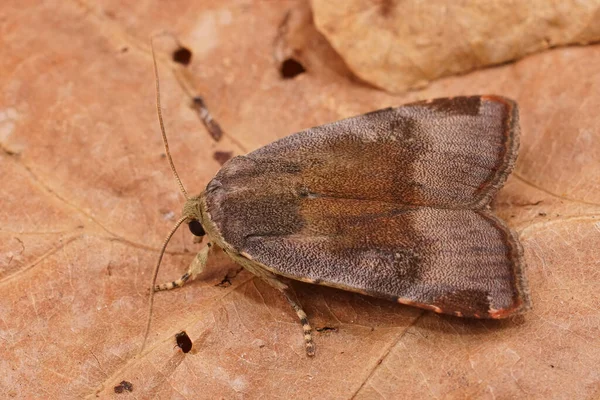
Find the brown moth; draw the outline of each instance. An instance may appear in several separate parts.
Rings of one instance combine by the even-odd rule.
[[[212,251],[222,250],[236,262],[280,291],[295,310],[302,324],[307,355],[312,356],[315,350],[307,317],[288,283],[293,280],[334,287],[450,315],[478,318],[505,318],[530,308],[523,251],[516,234],[489,210],[489,204],[514,167],[519,145],[518,109],[515,102],[499,96],[488,95],[434,99],[381,110],[305,130],[276,141],[244,156],[237,156],[226,162],[200,195],[189,197],[178,178],[169,154],[169,160],[186,200],[181,218],[169,235],[162,248],[180,224],[187,223],[194,236],[208,236],[208,243],[197,255],[186,273],[175,281],[152,287],[157,291],[179,287],[202,272]],[[157,94],[158,113],[167,154],[168,148]]]

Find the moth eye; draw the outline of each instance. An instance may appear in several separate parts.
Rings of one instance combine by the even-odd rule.
[[[188,225],[190,230],[193,235],[198,236],[204,236],[205,232],[201,224],[198,220],[191,220]]]

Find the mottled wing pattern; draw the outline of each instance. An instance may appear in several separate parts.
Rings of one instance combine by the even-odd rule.
[[[211,218],[225,241],[241,253],[279,275],[368,294],[451,314],[487,318],[501,318],[526,308],[529,302],[523,275],[524,262],[521,247],[516,237],[504,223],[485,208],[512,170],[518,150],[518,117],[516,105],[512,101],[496,96],[475,96],[432,100],[378,111],[306,130],[284,138],[244,156],[231,159],[209,184],[204,195]]]

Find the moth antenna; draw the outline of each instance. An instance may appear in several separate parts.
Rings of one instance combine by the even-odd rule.
[[[148,335],[149,334],[152,316],[155,287],[160,265],[165,251],[168,243],[173,235],[182,223],[186,221],[189,218],[186,216],[182,216],[176,223],[164,241],[161,249],[158,261],[154,269],[153,274],[151,289],[149,300],[149,309],[147,323],[143,341],[140,353],[144,350]]]
[[[180,178],[177,172],[169,150],[169,147],[164,125],[161,109],[160,94],[160,87],[157,63],[155,54],[154,45],[154,36],[151,39],[151,44],[153,60],[155,78],[156,90],[156,101],[157,113],[161,130],[165,151],[172,171],[176,179],[180,189],[186,199],[189,199],[188,194],[182,183]]]

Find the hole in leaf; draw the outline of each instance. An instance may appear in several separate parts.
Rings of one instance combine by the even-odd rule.
[[[183,353],[187,353],[192,350],[192,345],[193,345],[191,340],[185,331],[183,331],[175,335],[177,346],[180,347]]]
[[[174,61],[183,65],[186,66],[190,63],[192,56],[192,52],[188,49],[184,47],[181,47],[174,51],[172,56],[173,60]]]
[[[280,72],[281,76],[285,79],[291,79],[307,71],[302,64],[298,61],[292,58],[288,58],[282,62],[280,68]]]

